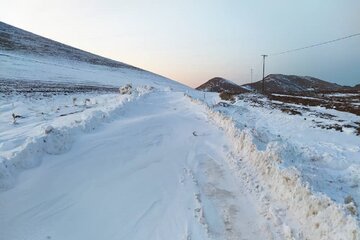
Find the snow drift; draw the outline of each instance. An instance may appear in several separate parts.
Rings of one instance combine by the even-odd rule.
[[[132,94],[120,95],[116,95],[112,94],[108,96],[111,99],[105,101],[105,106],[89,108],[82,112],[65,117],[52,119],[44,124],[40,125],[35,129],[37,134],[26,137],[23,144],[7,151],[1,152],[0,159],[0,191],[13,187],[16,182],[16,177],[21,171],[38,166],[41,162],[43,154],[61,154],[70,150],[77,134],[92,131],[99,127],[103,123],[112,119],[121,113],[122,106],[128,102],[133,100],[146,94],[154,89],[148,86],[134,88]]]
[[[227,135],[231,140],[234,148],[233,155],[229,157],[229,163],[240,178],[242,178],[253,185],[258,183],[256,192],[264,204],[266,215],[269,217],[275,218],[278,224],[283,224],[289,231],[289,238],[304,239],[351,239],[355,240],[360,238],[360,229],[355,217],[351,213],[356,213],[356,207],[353,202],[342,205],[334,202],[328,197],[322,194],[313,192],[310,187],[301,177],[299,172],[294,167],[286,168],[280,166],[282,159],[277,147],[271,145],[263,150],[259,150],[255,142],[253,134],[247,129],[243,130],[237,129],[233,120],[212,109],[201,101],[193,98],[189,96],[190,101],[205,106],[208,117],[217,125],[224,130]],[[296,221],[295,224],[286,225],[284,219],[289,224],[289,218]]]

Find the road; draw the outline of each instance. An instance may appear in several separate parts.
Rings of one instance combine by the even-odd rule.
[[[59,155],[46,155],[40,166],[23,172],[19,175],[16,187],[0,193],[0,239],[12,240],[19,239],[37,240],[46,239],[89,240],[112,239],[271,239],[275,237],[270,224],[260,212],[256,199],[248,193],[226,163],[226,159],[232,146],[221,129],[211,124],[201,106],[193,104],[181,93],[155,92],[125,105],[117,118],[102,125],[94,131],[78,135],[69,151]]]

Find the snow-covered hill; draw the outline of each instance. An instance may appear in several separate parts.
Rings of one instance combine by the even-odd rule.
[[[234,93],[236,94],[248,92],[248,90],[236,84],[229,80],[219,77],[216,77],[211,79],[205,83],[196,88],[198,90],[210,92],[219,92],[217,93],[224,92]]]
[[[286,93],[293,92],[316,91],[334,91],[343,89],[344,87],[337,84],[324,81],[313,77],[303,76],[290,75],[276,74],[271,74],[265,77],[265,88],[266,92],[271,93]],[[262,90],[262,80],[257,82],[243,85],[244,87],[259,91],[260,93]]]
[[[119,62],[89,53],[60,43],[37,35],[1,22],[0,23],[0,80],[5,81],[10,81],[14,80],[21,81],[37,81],[92,85],[109,85],[117,87],[131,82],[134,86],[144,85],[159,86],[165,86],[177,89],[187,89],[184,85],[150,72]]]

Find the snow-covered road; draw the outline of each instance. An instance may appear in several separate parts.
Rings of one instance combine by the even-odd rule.
[[[163,92],[148,95],[125,105],[121,114],[114,120],[104,124],[92,132],[83,134],[77,137],[70,151],[59,155],[45,155],[41,166],[20,173],[16,187],[0,193],[0,239],[12,240],[19,239],[37,240],[46,239],[86,240],[113,239],[268,239],[278,238],[270,219],[266,219],[260,212],[259,202],[245,190],[240,179],[235,177],[226,161],[232,146],[223,131],[209,122],[202,106],[194,104],[182,93]]]

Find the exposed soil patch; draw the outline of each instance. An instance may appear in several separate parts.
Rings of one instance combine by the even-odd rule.
[[[324,107],[328,109],[335,109],[339,111],[347,112],[355,114],[360,116],[360,92],[342,93],[331,93],[309,93],[302,95],[297,95],[269,94],[268,97],[271,101],[272,100],[308,106],[319,106]]]
[[[226,92],[221,92],[219,95],[222,100],[229,101],[234,101],[235,99],[235,95],[237,95],[232,93]]]

